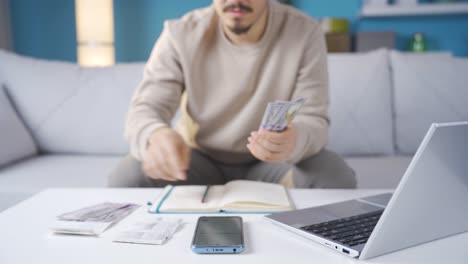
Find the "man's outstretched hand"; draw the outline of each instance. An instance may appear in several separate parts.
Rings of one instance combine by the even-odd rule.
[[[170,128],[159,128],[150,136],[149,143],[146,154],[143,161],[143,170],[146,175],[147,176],[153,179],[158,179],[172,181],[187,180],[187,171],[189,167],[191,150],[189,146],[185,143],[183,139],[177,132]]]
[[[287,129],[281,132],[274,132],[262,129],[258,131],[252,132],[248,140],[247,147],[254,156],[258,159],[267,162],[284,162],[288,160],[291,156],[296,146],[296,130],[293,125],[289,125]]]

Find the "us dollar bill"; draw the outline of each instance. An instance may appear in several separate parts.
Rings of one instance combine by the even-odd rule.
[[[292,121],[306,101],[304,98],[300,98],[293,101],[276,101],[268,103],[264,114],[262,120],[260,127],[267,130],[278,132],[284,131]]]

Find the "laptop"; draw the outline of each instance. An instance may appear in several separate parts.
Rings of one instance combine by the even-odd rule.
[[[445,237],[468,231],[468,122],[448,123],[432,124],[394,193],[388,193],[316,207],[269,215],[265,217],[278,225],[321,244],[331,249],[355,258],[367,259]]]

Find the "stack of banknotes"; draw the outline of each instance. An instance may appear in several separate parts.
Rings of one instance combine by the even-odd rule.
[[[263,117],[260,128],[262,128],[271,131],[280,132],[286,129],[305,102],[305,98],[300,98],[293,101],[279,101],[271,102],[268,104]]]
[[[112,225],[118,222],[137,209],[140,205],[129,203],[114,203],[107,202],[87,207],[57,216],[57,220],[49,228],[56,233],[74,234],[95,236],[99,235]]]

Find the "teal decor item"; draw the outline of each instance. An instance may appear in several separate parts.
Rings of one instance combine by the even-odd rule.
[[[410,45],[409,50],[413,52],[426,52],[427,50],[427,41],[423,33],[415,33],[413,36],[413,37],[410,42]]]
[[[325,18],[321,19],[322,30],[327,33],[346,33],[350,31],[350,24],[348,20],[347,19],[339,18]]]

